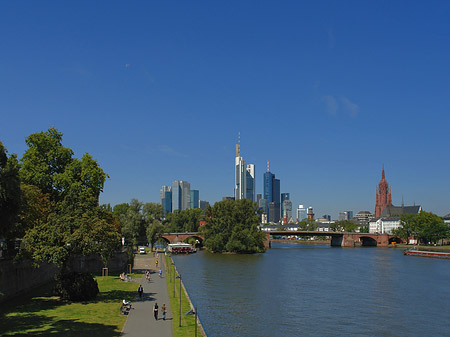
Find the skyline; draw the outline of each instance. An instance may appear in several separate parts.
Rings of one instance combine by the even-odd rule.
[[[312,206],[317,217],[328,213],[335,219],[340,211],[374,211],[376,190],[384,163],[387,180],[392,189],[392,204],[418,205],[441,216],[450,213],[450,158],[445,154],[450,145],[447,127],[450,121],[450,40],[450,3],[437,1],[427,5],[419,1],[362,3],[351,1],[340,4],[329,1],[275,4],[263,0],[256,5],[233,1],[215,5],[200,1],[163,3],[67,2],[62,3],[25,1],[18,3],[0,3],[1,52],[0,57],[0,113],[3,126],[0,139],[9,152],[22,156],[26,148],[25,137],[55,126],[63,135],[63,144],[73,149],[78,159],[88,151],[110,177],[99,202],[113,205],[135,199],[158,203],[161,186],[176,180],[188,181],[200,191],[200,199],[213,203],[233,194],[235,144],[240,130],[242,158],[255,165],[256,194],[263,193],[263,176],[268,159],[271,170],[281,182],[281,193],[290,193],[294,212],[299,205]]]

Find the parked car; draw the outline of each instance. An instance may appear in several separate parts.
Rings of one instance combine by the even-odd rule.
[[[139,254],[146,254],[146,250],[145,247],[139,247]]]

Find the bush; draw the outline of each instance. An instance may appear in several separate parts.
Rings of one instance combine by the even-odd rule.
[[[86,301],[91,300],[95,298],[99,292],[99,290],[97,282],[90,273],[85,273],[71,272],[69,273],[61,274],[57,276],[55,290],[58,295],[63,299],[74,301]]]

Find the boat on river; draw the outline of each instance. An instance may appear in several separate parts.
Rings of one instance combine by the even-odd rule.
[[[433,258],[450,259],[450,252],[443,252],[425,251],[421,251],[412,249],[410,250],[406,250],[404,251],[404,255],[411,256],[426,257]]]
[[[196,248],[193,247],[193,245],[186,243],[176,243],[172,244],[168,244],[167,249],[167,251],[173,254],[189,254],[194,253],[196,252]]]

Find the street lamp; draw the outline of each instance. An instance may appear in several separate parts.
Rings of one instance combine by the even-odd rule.
[[[175,297],[175,277],[176,275],[174,267],[173,268],[173,297]],[[173,265],[174,265],[173,261],[172,264]]]
[[[194,306],[194,308],[190,310],[186,313],[184,314],[187,315],[195,315],[195,337],[197,337],[197,310]]]
[[[180,279],[180,284],[179,301],[179,327],[181,327],[181,275],[176,276],[177,279]]]

